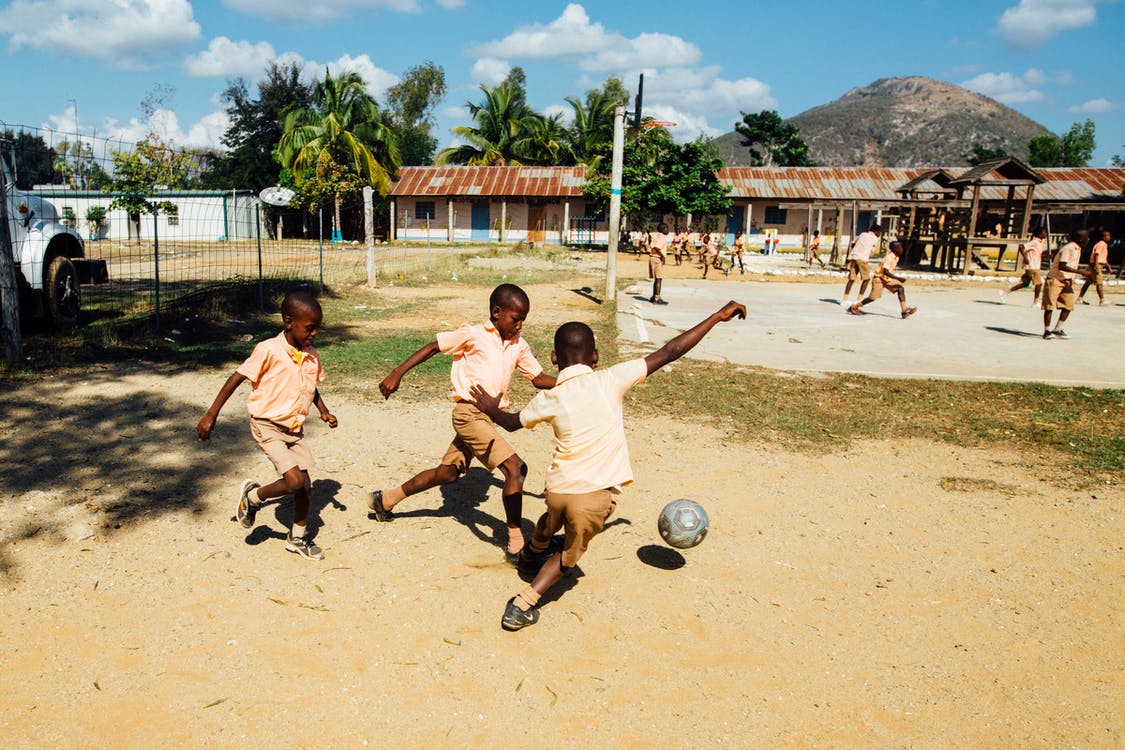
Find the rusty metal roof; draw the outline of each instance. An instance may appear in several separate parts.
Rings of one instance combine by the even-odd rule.
[[[1121,200],[1125,186],[1125,168],[1045,168],[1037,170],[1046,181],[1036,187],[1034,196],[1037,201],[1090,201],[1094,200],[1105,201]]]
[[[461,196],[528,197],[581,197],[587,169],[581,166],[569,167],[488,166],[425,166],[421,167],[404,167],[399,170],[399,180],[393,184],[389,194],[393,196],[433,196],[438,197]]]
[[[767,198],[821,200],[900,200],[895,190],[928,170],[919,168],[880,168],[858,167],[845,168],[825,167],[726,167],[718,171],[719,182],[730,187],[730,197],[735,198]]]
[[[983,185],[994,185],[1001,184],[1006,186],[1013,183],[1024,184],[1040,184],[1045,180],[1040,173],[1015,157],[1010,156],[983,162],[967,170],[951,182],[952,186]]]

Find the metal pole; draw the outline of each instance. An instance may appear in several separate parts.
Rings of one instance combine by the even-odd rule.
[[[157,223],[158,215],[158,209],[153,208],[154,257],[154,287],[155,309],[155,327],[157,332],[161,330],[160,321],[160,286],[159,263],[159,247]]]
[[[19,324],[19,296],[8,211],[8,189],[6,168],[0,164],[0,308],[2,308],[2,320],[0,320],[0,336],[5,362],[18,362],[23,360],[21,331]],[[4,158],[4,154],[0,152],[0,159]]]
[[[260,310],[264,311],[264,289],[263,266],[262,250],[260,226],[260,216],[261,208],[260,204],[255,204],[255,230],[257,243],[259,294],[259,306]]]
[[[620,230],[623,169],[624,126],[625,106],[616,106],[614,113],[614,127],[612,161],[610,202],[608,247],[605,300],[616,301],[616,264]]]
[[[375,286],[376,280],[374,233],[373,188],[366,185],[363,189],[364,213],[364,224],[367,280],[368,286]],[[392,201],[390,231],[393,236],[394,230],[394,210]]]
[[[324,240],[323,233],[324,224],[323,217],[323,206],[318,211],[318,220],[319,224],[318,235],[318,253],[320,293],[323,293],[323,251]]]

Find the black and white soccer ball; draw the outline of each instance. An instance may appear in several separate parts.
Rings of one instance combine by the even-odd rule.
[[[658,530],[664,541],[672,547],[683,549],[694,547],[701,543],[708,533],[709,519],[707,512],[699,503],[686,499],[677,499],[667,504],[661,511],[658,521]]]

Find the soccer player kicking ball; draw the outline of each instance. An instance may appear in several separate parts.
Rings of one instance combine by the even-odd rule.
[[[893,271],[897,266],[903,252],[903,246],[901,242],[896,241],[891,243],[883,260],[873,279],[871,292],[869,296],[849,307],[848,312],[854,315],[862,315],[862,307],[880,298],[885,289],[896,294],[899,298],[902,318],[908,318],[917,311],[917,307],[906,307],[905,278],[894,274]]]

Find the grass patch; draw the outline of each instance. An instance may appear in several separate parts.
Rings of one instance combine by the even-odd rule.
[[[972,494],[981,493],[997,493],[1009,496],[1015,496],[1020,494],[1020,490],[1014,486],[997,482],[993,480],[968,477],[942,477],[939,481],[939,486],[947,492]]]

